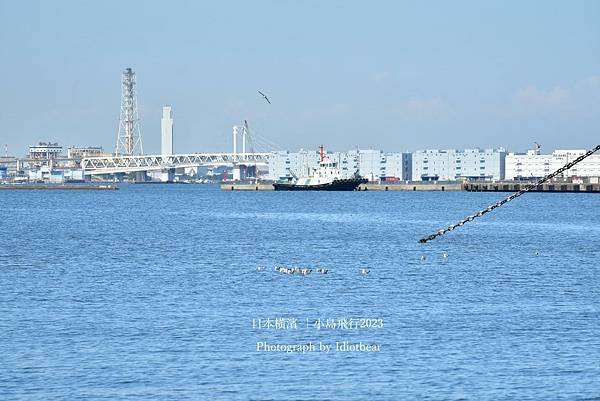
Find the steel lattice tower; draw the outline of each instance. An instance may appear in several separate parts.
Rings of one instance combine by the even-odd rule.
[[[122,82],[121,107],[119,128],[115,152],[116,155],[123,155],[127,156],[134,155],[142,155],[143,151],[142,140],[139,125],[139,121],[137,107],[137,98],[135,90],[135,73],[131,68],[127,68],[122,74]]]

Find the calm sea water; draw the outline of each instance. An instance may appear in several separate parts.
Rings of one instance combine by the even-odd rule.
[[[417,239],[505,196],[491,193],[424,193],[378,192],[328,193],[222,192],[216,187],[197,185],[125,185],[118,192],[0,191],[0,399],[283,400],[514,399],[528,400],[587,399],[600,396],[600,196],[593,194],[529,194],[427,245],[418,244]],[[380,344],[379,352],[257,352],[257,342],[285,345],[323,342],[333,345],[337,342]],[[342,322],[362,318],[383,319],[383,328],[325,328],[325,321]],[[272,271],[275,264],[329,268],[328,274],[288,275]],[[256,328],[277,318],[297,320],[297,328]]]

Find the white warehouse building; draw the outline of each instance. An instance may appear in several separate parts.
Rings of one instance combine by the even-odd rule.
[[[567,163],[586,153],[586,150],[556,150],[551,154],[540,154],[538,150],[530,150],[526,153],[509,153],[506,157],[506,179],[513,180],[533,179],[543,177],[565,165]],[[592,155],[587,158],[563,173],[563,177],[600,177],[600,155]]]
[[[478,149],[480,148],[460,150],[453,149],[441,150],[430,150],[416,151],[412,156],[412,179],[416,181],[442,181],[465,180],[500,180],[505,178],[505,164],[506,150],[502,147],[493,149]]]

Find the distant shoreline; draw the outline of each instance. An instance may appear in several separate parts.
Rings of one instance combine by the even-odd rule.
[[[38,185],[34,185],[26,184],[28,185],[18,184],[0,184],[0,190],[118,190],[119,188],[114,185],[66,185],[58,184]]]

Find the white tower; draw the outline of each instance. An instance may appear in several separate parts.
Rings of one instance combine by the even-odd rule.
[[[246,142],[248,131],[248,125],[247,120],[244,120],[244,124],[242,132],[242,158],[245,159],[246,155]]]
[[[172,111],[171,106],[163,106],[163,113],[161,121],[161,156],[169,156],[173,154],[173,124]]]
[[[233,126],[232,136],[233,142],[233,161],[236,162],[237,160],[237,142],[238,130],[238,126]]]
[[[139,121],[137,107],[137,97],[135,91],[135,74],[131,68],[127,68],[122,74],[122,86],[121,105],[120,122],[117,141],[115,150],[115,154],[127,156],[138,154],[143,154],[142,140],[139,125]]]

